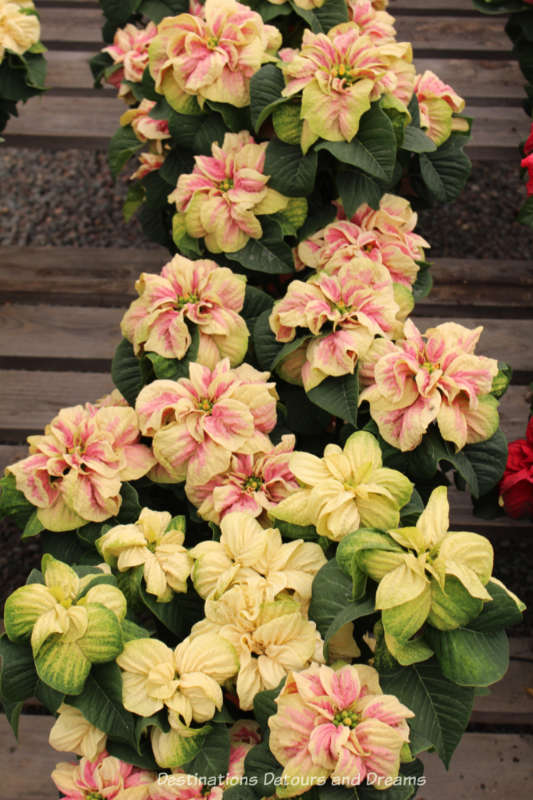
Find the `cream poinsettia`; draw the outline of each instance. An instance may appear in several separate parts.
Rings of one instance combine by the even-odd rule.
[[[240,661],[236,685],[240,708],[249,711],[253,706],[253,699],[259,691],[275,688],[290,669],[299,670],[321,657],[322,643],[314,622],[309,621],[302,613],[299,603],[290,597],[281,595],[274,599],[271,589],[259,578],[251,578],[245,583],[233,586],[218,599],[208,598],[205,605],[206,619],[194,625],[191,634],[193,641],[207,632],[215,634],[217,640],[226,640],[234,646]]]
[[[20,56],[39,41],[40,31],[40,23],[33,4],[30,0],[3,0],[0,4],[0,61],[1,63],[7,50]]]
[[[42,560],[43,583],[31,583],[19,588],[9,596],[5,604],[4,621],[7,637],[14,642],[30,641],[38,677],[51,687],[66,694],[80,694],[92,664],[112,661],[122,650],[123,642],[120,624],[126,613],[126,599],[119,589],[109,583],[101,583],[102,571],[95,567],[94,572],[81,578],[71,567],[46,553]]]
[[[383,467],[381,450],[375,437],[364,431],[357,431],[348,438],[343,449],[334,444],[327,445],[322,458],[303,452],[294,453],[290,461],[290,468],[303,487],[281,502],[274,511],[276,518],[300,525],[315,525],[319,535],[338,541],[360,527],[388,528],[399,524],[400,510],[409,500],[412,492],[412,483],[398,471]]]
[[[446,487],[441,486],[435,489],[415,526],[389,529],[386,533],[364,530],[356,531],[340,545],[337,557],[340,564],[353,577],[355,597],[364,595],[367,576],[378,582],[376,597],[376,608],[381,610],[385,633],[400,643],[404,643],[418,631],[426,621],[440,630],[452,630],[466,623],[481,612],[483,603],[492,599],[486,587],[491,577],[493,562],[493,547],[485,537],[471,532],[449,532],[449,507]]]
[[[204,541],[195,546],[190,552],[195,561],[192,576],[195,588],[201,597],[218,597],[231,586],[251,578],[262,578],[274,595],[285,590],[292,591],[299,602],[306,603],[311,599],[311,586],[314,576],[326,562],[322,548],[317,544],[298,539],[283,544],[279,530],[265,529],[245,512],[234,512],[225,516],[221,523],[221,541]]]
[[[116,661],[122,670],[123,694],[123,704],[126,709],[141,716],[149,717],[166,707],[177,714],[188,726],[193,721],[204,722],[212,718],[216,710],[221,708],[223,700],[220,684],[235,674],[238,669],[238,658],[234,647],[227,640],[209,634],[193,638],[187,637],[173,650],[159,640],[152,638],[135,639],[127,643]]]
[[[171,600],[174,592],[186,592],[188,578],[192,564],[192,560],[183,544],[184,538],[185,518],[181,516],[173,519],[170,513],[154,511],[144,507],[136,523],[115,526],[109,530],[94,543],[107,562],[116,566],[120,572],[143,565],[143,572],[147,592],[156,596],[158,602],[167,602]]]
[[[106,734],[88,721],[80,710],[63,702],[58,709],[58,717],[50,730],[49,739],[50,746],[61,752],[72,752],[93,762],[105,749],[107,738]]]

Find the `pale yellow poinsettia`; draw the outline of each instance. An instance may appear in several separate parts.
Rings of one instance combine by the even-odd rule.
[[[173,650],[159,640],[151,638],[136,639],[127,643],[116,661],[122,670],[123,702],[125,709],[141,716],[148,717],[165,708],[175,712],[189,726],[191,721],[204,722],[212,718],[216,710],[221,708],[223,700],[220,684],[237,673],[239,661],[234,647],[227,640],[208,634],[193,638],[187,637]]]
[[[114,526],[96,541],[96,546],[106,561],[116,566],[120,572],[142,565],[147,592],[156,596],[158,602],[167,602],[171,600],[174,592],[187,592],[187,581],[192,565],[192,560],[183,544],[184,539],[185,517],[172,518],[170,513],[165,511],[161,512],[143,508],[136,523]]]
[[[381,610],[385,634],[400,642],[405,642],[419,630],[426,621],[441,630],[453,630],[481,613],[483,603],[493,600],[486,587],[491,577],[493,562],[493,549],[486,537],[470,532],[449,532],[449,507],[446,487],[440,486],[433,491],[426,506],[415,526],[389,529],[386,533],[361,529],[343,542],[337,555],[340,564],[346,567],[354,579],[354,591],[357,598],[365,592],[366,575],[378,582],[376,597],[376,608]]]
[[[218,597],[232,585],[244,582],[250,578],[263,578],[273,598],[280,592],[286,590],[293,592],[296,599],[303,604],[310,602],[313,577],[326,562],[322,548],[317,544],[298,539],[284,544],[278,529],[263,529],[256,519],[245,512],[233,512],[226,515],[221,522],[221,541],[207,541],[199,543],[189,552],[195,560],[192,577],[195,588],[201,597]]]
[[[91,761],[96,760],[97,756],[105,750],[107,735],[88,721],[80,710],[70,705],[62,703],[58,710],[59,715],[50,731],[49,738],[49,745],[60,752],[72,752]]]
[[[253,699],[259,691],[275,688],[291,669],[301,670],[312,661],[320,659],[323,644],[314,622],[308,620],[301,611],[299,603],[290,597],[282,595],[273,600],[266,584],[259,578],[251,578],[247,582],[233,586],[218,599],[208,598],[205,604],[206,619],[194,625],[191,634],[193,641],[207,632],[217,635],[217,639],[225,639],[233,645],[238,655],[240,663],[236,685],[241,710],[250,710],[253,706]]]
[[[28,0],[1,0],[0,5],[0,64],[7,50],[20,56],[40,40],[40,22],[36,13],[30,13],[35,11],[33,3]]]
[[[382,454],[377,440],[369,432],[357,431],[348,438],[343,449],[334,444],[327,445],[322,458],[303,452],[295,452],[290,458],[289,467],[303,487],[283,500],[275,509],[273,513],[277,519],[300,525],[315,525],[319,535],[338,541],[350,533],[362,527],[372,527],[384,529],[398,525],[400,518],[400,509],[410,500],[413,484],[399,472],[382,466]]]
[[[7,598],[4,611],[4,623],[8,638],[14,642],[30,641],[38,675],[47,684],[58,691],[68,694],[77,694],[81,692],[92,663],[111,662],[123,648],[121,623],[126,613],[126,598],[116,586],[94,581],[103,577],[101,568],[94,566],[94,572],[80,578],[73,568],[45,553],[42,560],[42,583],[36,582],[20,587]]]

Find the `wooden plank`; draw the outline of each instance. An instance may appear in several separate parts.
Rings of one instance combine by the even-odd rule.
[[[422,754],[427,781],[424,787],[419,788],[418,800],[480,800],[484,798],[516,798],[516,800],[525,800],[530,797],[531,765],[533,758],[533,736],[523,736],[515,734],[499,734],[469,733],[464,736],[452,759],[449,773],[435,754]]]
[[[527,688],[533,686],[533,640],[525,638],[510,638],[511,659],[509,669],[503,680],[494,686],[488,695],[476,698],[471,722],[489,725],[533,725],[533,696],[527,692]]]
[[[22,442],[28,434],[42,431],[45,426],[62,407],[95,400],[113,388],[111,377],[108,373],[53,371],[7,370],[3,368],[0,372],[0,384],[2,388],[2,396],[0,400],[0,440],[9,443]],[[524,435],[529,408],[527,387],[511,386],[500,404],[500,415],[502,428],[511,441]]]
[[[0,439],[7,442],[22,442],[29,432],[41,432],[44,427],[57,413],[63,407],[96,400],[111,390],[113,385],[110,375],[85,372],[35,372],[24,370],[0,370],[0,384],[2,388],[2,397],[0,401]]]
[[[57,763],[64,761],[76,762],[76,757],[69,753],[59,753],[48,745],[48,735],[53,721],[50,716],[32,715],[21,716],[19,730],[19,744],[15,738],[3,713],[0,717],[0,762],[2,766],[2,779],[0,783],[0,800],[57,800],[58,792],[49,776]]]
[[[101,11],[97,8],[74,8],[66,12],[64,8],[55,8],[45,7],[40,9],[41,31],[41,39],[45,43],[60,41],[72,41],[89,43],[97,49],[103,46],[101,30],[104,20]]]
[[[170,257],[166,249],[158,246],[148,249],[127,248],[67,247],[10,247],[3,247],[0,268],[0,302],[8,301],[80,305],[94,305],[97,297],[98,304],[124,306],[135,296],[134,284],[141,271],[158,272]],[[431,307],[446,304],[454,305],[462,317],[470,311],[474,300],[476,306],[508,307],[516,310],[515,316],[526,316],[533,305],[533,262],[524,260],[464,259],[441,258],[432,260],[433,290],[416,308],[425,315],[436,315]]]
[[[38,305],[24,305],[5,303],[0,308],[0,359],[8,366],[4,359],[13,359],[12,367],[16,369],[18,359],[32,359],[37,363],[24,365],[35,368],[44,368],[38,360],[79,360],[81,365],[84,360],[101,361],[97,369],[107,369],[119,337],[123,309]],[[533,325],[531,320],[503,320],[488,318],[461,318],[461,324],[468,328],[485,327],[478,348],[479,353],[500,360],[509,360],[515,370],[526,374],[532,370],[530,341]],[[442,322],[442,318],[422,316],[415,320],[421,332]]]
[[[416,63],[417,51],[443,51],[461,51],[467,57],[474,52],[482,51],[488,55],[488,51],[511,53],[512,45],[504,30],[504,21],[500,18],[479,15],[479,17],[467,18],[454,16],[438,18],[422,16],[399,16],[396,20],[397,37],[399,41],[410,41],[413,46],[414,58]]]
[[[459,59],[445,59],[437,57],[414,59],[418,73],[428,70],[434,71],[444,82],[451,84],[456,91],[465,98],[484,98],[488,104],[496,98],[505,99],[513,98],[518,102],[524,98],[524,79],[516,61],[506,61]],[[88,63],[89,56],[86,52],[57,50],[50,50],[47,54],[48,71],[46,84],[59,93],[63,89],[92,89],[93,82]]]
[[[11,119],[6,128],[7,144],[22,146],[47,146],[46,136],[65,143],[65,148],[72,139],[78,137],[100,149],[106,140],[113,135],[119,124],[119,119],[124,110],[124,104],[111,94],[94,92],[94,96],[80,98],[76,101],[71,97],[53,95],[31,99],[19,111],[19,116]],[[469,151],[473,157],[507,158],[518,159],[518,143],[527,137],[531,122],[520,107],[489,107],[474,107],[469,111],[474,119],[473,135]]]

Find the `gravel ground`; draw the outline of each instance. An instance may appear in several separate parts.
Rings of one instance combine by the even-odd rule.
[[[0,148],[0,185],[10,189],[0,193],[0,245],[11,245],[125,247],[149,246],[135,219],[126,226],[122,216],[122,205],[127,189],[127,178],[123,175],[114,184],[108,169],[104,152],[69,150],[55,152],[12,148]],[[419,230],[432,245],[431,252],[432,257],[455,257],[528,259],[533,251],[533,231],[515,222],[516,212],[525,198],[525,188],[520,178],[518,163],[475,163],[470,181],[459,201],[448,206],[421,212],[419,216]]]
[[[122,216],[122,205],[127,189],[127,179],[122,177],[114,184],[107,167],[105,153],[70,150],[52,152],[11,148],[0,148],[0,211],[0,245],[127,247],[150,247],[135,220],[125,225]],[[475,163],[469,184],[458,201],[450,206],[419,213],[419,231],[432,244],[431,257],[530,259],[533,250],[533,232],[515,222],[516,212],[525,197],[525,188],[520,178],[518,164]],[[8,594],[24,582],[31,568],[39,564],[38,539],[21,542],[18,530],[7,521],[0,524],[0,606]],[[500,540],[496,546],[497,574],[533,608],[533,569],[530,541]],[[523,634],[533,633],[533,613],[527,622],[513,632]]]

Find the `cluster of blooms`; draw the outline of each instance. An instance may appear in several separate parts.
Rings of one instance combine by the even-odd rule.
[[[259,239],[263,233],[262,227],[257,215],[271,215],[283,209],[288,205],[288,198],[268,186],[269,176],[264,174],[264,167],[267,142],[258,144],[246,130],[236,134],[226,133],[221,148],[216,142],[212,144],[212,156],[195,156],[195,166],[191,174],[182,174],[179,178],[176,190],[169,195],[168,202],[175,203],[178,214],[182,213],[187,233],[194,238],[204,237],[205,246],[213,253],[234,252],[243,248],[250,238]]]
[[[140,442],[140,432],[136,413],[122,401],[114,396],[99,403],[62,409],[46,427],[44,434],[28,437],[30,456],[8,467],[7,471],[15,477],[17,489],[37,508],[37,516],[43,527],[53,531],[67,531],[89,522],[102,522],[119,512],[122,500],[120,492],[123,482],[143,477],[156,462],[149,448]]]
[[[0,62],[1,64],[7,51],[21,56],[40,40],[40,23],[32,0],[0,0]]]
[[[112,58],[114,67],[107,75],[106,80],[118,90],[118,96],[129,104],[135,103],[135,98],[128,83],[137,83],[141,81],[143,73],[148,64],[149,57],[148,50],[150,43],[157,34],[157,27],[153,22],[149,22],[144,28],[139,28],[132,24],[128,24],[123,28],[116,29],[113,44],[101,50]]]

